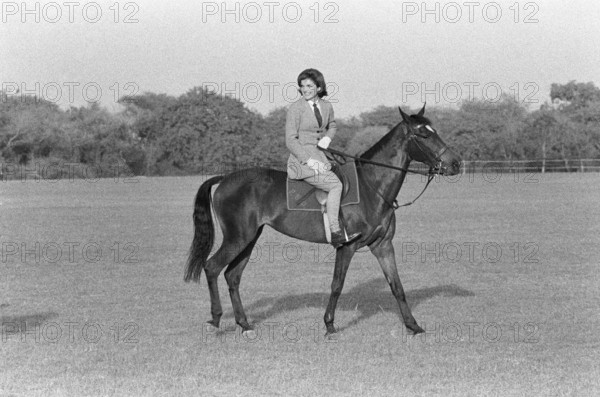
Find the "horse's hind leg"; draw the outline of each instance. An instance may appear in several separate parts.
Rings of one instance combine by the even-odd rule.
[[[218,276],[225,267],[234,260],[241,250],[240,248],[224,240],[220,248],[208,261],[204,269],[207,279],[209,289],[211,304],[211,310],[212,320],[208,322],[210,324],[215,327],[219,327],[221,317],[223,313],[218,288]]]
[[[244,311],[239,292],[239,288],[243,271],[245,269],[257,240],[262,232],[262,225],[258,230],[255,237],[235,259],[234,261],[229,264],[225,273],[225,278],[228,284],[230,297],[232,302],[236,323],[242,327],[243,332],[246,331],[252,330],[252,328],[248,322]]]
[[[219,327],[221,317],[223,313],[218,288],[218,277],[224,268],[234,262],[247,245],[250,238],[243,243],[236,243],[225,237],[224,238],[220,248],[217,251],[208,261],[205,267],[205,272],[207,279],[209,289],[211,304],[211,310],[212,320],[207,322],[215,327]]]
[[[218,250],[208,261],[205,269],[209,290],[211,302],[211,310],[212,320],[208,322],[215,327],[219,327],[221,317],[223,313],[218,288],[218,276],[226,266],[229,266],[226,273],[226,277],[231,295],[232,283],[236,285],[235,279],[238,287],[241,274],[249,259],[252,249],[262,230],[262,226],[254,235],[247,233],[245,238],[240,238],[240,233],[236,233],[237,237],[235,243],[229,236],[234,233],[224,233],[223,241],[221,246]],[[237,290],[235,286],[235,294],[237,301],[232,296],[232,300],[237,322],[239,310],[243,316],[243,311]],[[239,268],[238,272],[233,272],[234,276],[228,276],[227,273],[232,272],[235,268]],[[238,301],[240,310],[236,309]]]

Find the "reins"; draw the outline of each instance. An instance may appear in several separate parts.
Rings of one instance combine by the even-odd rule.
[[[381,197],[386,204],[394,210],[403,207],[411,205],[424,194],[425,191],[437,173],[431,172],[431,168],[428,172],[393,166],[388,164],[378,162],[352,155],[333,149],[325,149],[318,147],[322,151],[330,153],[335,161],[342,165],[347,162],[346,157],[351,158],[360,163],[366,163],[407,173],[413,173],[421,175],[428,176],[428,181],[418,196],[409,202],[399,205],[396,199],[391,203],[377,190],[371,186],[367,179],[364,179],[365,184],[380,197]],[[339,158],[334,157],[339,155]]]
[[[428,172],[398,167],[383,163],[378,162],[371,160],[352,155],[333,149],[325,149],[318,147],[320,150],[331,153],[334,160],[341,164],[346,164],[346,157],[351,158],[357,160],[362,163],[366,163],[371,164],[382,167],[406,172],[418,174],[426,176],[435,175],[428,171]],[[338,160],[335,156],[341,156],[342,161]]]

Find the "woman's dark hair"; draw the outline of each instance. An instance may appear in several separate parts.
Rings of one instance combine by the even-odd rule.
[[[306,79],[310,79],[316,84],[317,88],[321,88],[321,91],[318,92],[318,97],[321,98],[328,95],[327,93],[325,80],[323,75],[320,71],[310,68],[312,69],[307,69],[301,72],[298,77],[297,81],[299,88],[301,85],[301,81]]]

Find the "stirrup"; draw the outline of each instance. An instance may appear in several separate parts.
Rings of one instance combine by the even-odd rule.
[[[331,232],[331,244],[336,248],[354,241],[361,236],[361,233],[359,232],[348,235],[345,231]]]

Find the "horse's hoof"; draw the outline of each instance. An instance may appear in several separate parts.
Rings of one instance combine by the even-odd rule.
[[[247,330],[243,330],[242,333],[243,337],[249,340],[253,340],[256,339],[257,335],[256,331],[253,329],[245,329]]]
[[[214,331],[219,329],[219,324],[215,324],[214,321],[211,320],[206,322],[205,325],[207,331]]]
[[[337,342],[338,341],[340,337],[340,333],[336,331],[332,332],[326,332],[326,334],[324,336],[324,341],[327,343],[333,342]]]
[[[333,323],[327,324],[326,322],[326,336],[331,334],[335,334],[337,332],[335,327],[334,327]]]
[[[333,325],[326,325],[326,329],[325,338],[331,339],[337,332],[337,331]]]
[[[426,332],[420,326],[415,323],[416,324],[408,325],[407,324],[407,328],[412,331],[414,335],[415,335]]]

